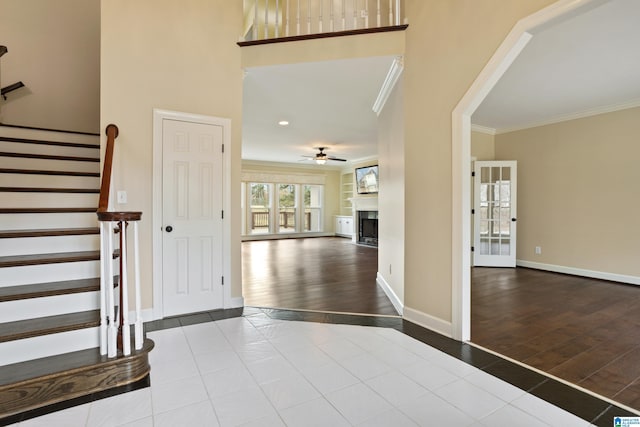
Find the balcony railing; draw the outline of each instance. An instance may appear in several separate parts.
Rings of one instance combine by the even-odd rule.
[[[270,211],[253,211],[251,214],[251,230],[260,229],[269,229],[269,225]],[[295,229],[295,212],[280,211],[279,214],[279,229]],[[311,231],[311,212],[304,212],[304,231]]]
[[[242,39],[246,42],[299,36],[346,32],[398,26],[402,25],[402,0],[245,0],[244,21],[244,33]]]

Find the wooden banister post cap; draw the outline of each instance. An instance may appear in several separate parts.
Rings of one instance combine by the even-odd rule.
[[[114,135],[112,136],[115,138],[117,138],[119,134],[119,130],[117,126],[114,124],[108,124],[106,128],[106,135],[109,136],[109,132],[112,131],[113,131]]]

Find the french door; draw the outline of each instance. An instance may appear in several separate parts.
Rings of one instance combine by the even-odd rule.
[[[474,169],[475,173],[474,184],[474,254],[473,258],[475,266],[508,267],[515,267],[516,261],[516,241],[517,161],[476,161]]]

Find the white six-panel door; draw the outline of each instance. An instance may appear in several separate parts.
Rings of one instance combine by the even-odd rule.
[[[474,186],[474,252],[473,261],[475,266],[515,267],[516,261],[516,237],[517,165],[516,161],[476,161],[474,168],[475,175]]]
[[[222,259],[223,237],[222,219],[223,199],[223,126],[164,119],[162,126],[163,179],[162,212],[163,231],[162,235],[163,257],[162,273],[163,279],[163,314],[167,316],[223,308],[223,289],[222,285],[223,267]]]

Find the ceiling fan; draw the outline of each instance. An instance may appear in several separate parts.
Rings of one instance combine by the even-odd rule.
[[[318,164],[325,164],[327,160],[345,162],[348,160],[344,159],[338,158],[331,156],[329,156],[323,151],[329,149],[326,147],[317,147],[318,153],[317,153],[313,156],[302,156],[309,158],[309,160],[315,161]]]

